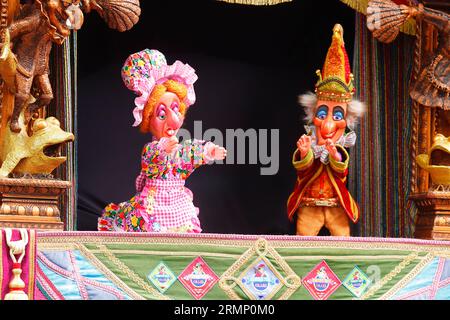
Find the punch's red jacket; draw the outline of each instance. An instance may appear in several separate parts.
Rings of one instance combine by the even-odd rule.
[[[291,221],[294,217],[297,210],[300,205],[305,192],[313,181],[319,177],[324,170],[325,170],[342,207],[350,219],[355,223],[359,220],[359,210],[358,206],[347,189],[345,185],[348,172],[348,165],[349,157],[347,152],[343,147],[336,145],[342,157],[342,162],[338,162],[330,156],[330,162],[326,165],[321,162],[319,158],[315,159],[311,148],[305,158],[300,160],[300,153],[298,149],[294,152],[292,161],[293,165],[297,171],[297,178],[294,190],[288,199],[287,204],[288,216]]]

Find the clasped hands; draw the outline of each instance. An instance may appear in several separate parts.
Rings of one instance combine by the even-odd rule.
[[[311,148],[312,141],[311,136],[303,134],[297,142],[297,146],[300,153],[301,159],[304,159]],[[334,143],[331,139],[326,139],[325,142],[325,147],[331,157],[335,160],[340,162],[342,159],[341,155],[338,151],[335,144]]]

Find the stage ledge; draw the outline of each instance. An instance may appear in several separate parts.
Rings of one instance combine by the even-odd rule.
[[[37,232],[37,276],[38,298],[57,299],[315,299],[450,299],[450,243],[442,241],[407,239],[277,236],[265,235],[201,234],[147,234],[84,232]]]

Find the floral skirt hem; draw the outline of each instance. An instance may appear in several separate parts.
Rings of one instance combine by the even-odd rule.
[[[153,222],[150,227],[141,214],[131,212],[126,215],[123,204],[124,203],[118,204],[111,203],[103,210],[102,215],[98,220],[98,225],[97,227],[98,231],[129,232],[151,232],[196,233],[201,233],[200,220],[196,217],[192,217],[191,222],[178,226],[169,226],[169,227],[162,225],[157,222]]]

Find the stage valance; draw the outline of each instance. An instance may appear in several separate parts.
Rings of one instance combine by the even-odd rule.
[[[85,232],[38,233],[37,286],[43,298],[52,299],[269,299],[450,299],[450,275],[447,271],[450,265],[450,248],[446,242],[405,239],[309,237],[203,234],[192,235],[101,233]]]

